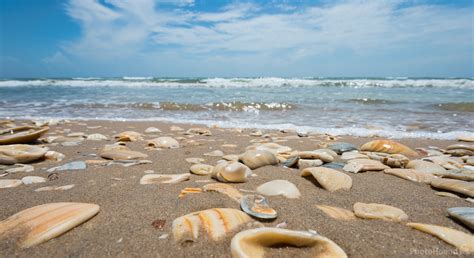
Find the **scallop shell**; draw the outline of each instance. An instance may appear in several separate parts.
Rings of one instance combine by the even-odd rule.
[[[342,172],[333,169],[321,167],[316,167],[318,168],[312,167],[314,168],[307,168],[302,171],[300,175],[303,177],[311,175],[315,178],[322,187],[328,191],[332,192],[340,190],[350,190],[352,186],[352,178]]]
[[[430,184],[431,181],[436,178],[436,177],[429,173],[426,173],[411,169],[386,169],[385,168],[384,173],[402,178],[410,181],[422,183]]]
[[[379,219],[393,221],[397,221],[397,222],[408,219],[408,215],[402,210],[395,207],[383,204],[369,203],[371,204],[356,202],[353,207],[355,215],[360,218],[371,219]]]
[[[117,141],[126,142],[132,142],[136,141],[143,140],[142,134],[132,131],[127,131],[114,135],[114,137]]]
[[[36,146],[20,144],[16,144],[12,145],[8,145],[0,146],[0,164],[9,165],[20,163],[27,163],[35,161],[39,159],[43,158],[47,151],[47,149]]]
[[[446,190],[459,193],[466,195],[470,197],[474,197],[474,183],[472,182],[467,182],[459,180],[453,179],[438,178],[431,181],[431,186],[437,188]]]
[[[0,179],[0,189],[7,188],[13,188],[22,185],[22,180],[14,179]]]
[[[361,146],[361,150],[363,151],[380,152],[391,154],[402,154],[406,156],[413,157],[414,157],[418,156],[417,152],[406,146],[397,142],[389,140],[376,140],[368,142]]]
[[[147,141],[147,145],[153,147],[158,148],[162,148],[171,149],[178,148],[180,147],[178,141],[171,137],[160,137],[150,140]]]
[[[211,174],[214,167],[215,166],[204,164],[195,164],[190,167],[191,174],[192,173],[198,175],[209,175]]]
[[[23,144],[32,142],[39,138],[50,129],[47,127],[40,128],[29,126],[21,126],[17,127],[9,128],[0,130],[0,145],[13,144]]]
[[[265,183],[261,185],[256,189],[260,194],[270,196],[284,195],[286,198],[293,199],[300,198],[301,194],[297,187],[292,183],[286,180],[274,180]]]
[[[189,180],[191,175],[188,173],[184,173],[186,174],[148,174],[143,176],[140,181],[140,184],[144,185],[145,184],[173,184],[178,183]]]
[[[217,179],[218,181],[225,182],[246,182],[248,176],[252,173],[250,169],[246,165],[236,162],[229,162],[225,161],[217,164],[212,171],[212,177]]]
[[[369,171],[380,171],[389,168],[389,167],[383,164],[379,161],[367,159],[354,159],[348,161],[348,165],[347,163],[343,168],[344,171],[354,173]]]
[[[284,244],[299,247],[311,248],[311,257],[347,257],[346,253],[335,243],[331,240],[325,237],[306,231],[297,231],[279,228],[274,228],[262,227],[264,228],[259,228],[242,231],[234,236],[231,241],[231,249],[232,257],[237,258],[256,258],[265,257],[265,247],[270,247]]]
[[[321,210],[327,215],[332,218],[338,220],[355,220],[356,218],[353,212],[342,208],[332,206],[322,205],[317,205],[316,207]]]
[[[105,159],[118,160],[131,160],[140,159],[148,157],[149,156],[145,154],[140,152],[130,150],[128,147],[120,145],[112,144],[114,145],[105,145],[99,153],[100,156]]]
[[[474,231],[474,208],[468,207],[452,207],[454,208],[450,208],[447,210],[449,215],[454,218],[460,221],[471,229],[473,229]]]
[[[270,206],[266,198],[260,195],[245,195],[241,200],[240,206],[243,211],[251,216],[263,219],[275,219],[277,216],[277,212],[272,208]]]
[[[240,203],[243,196],[240,192],[239,190],[228,184],[218,183],[211,183],[213,184],[208,184],[204,186],[203,185],[203,190],[207,192],[210,191],[218,192],[226,195],[237,202]]]
[[[442,240],[454,246],[464,252],[470,253],[474,253],[474,236],[470,234],[466,233],[446,227],[434,225],[418,223],[407,223],[407,227],[408,226],[421,231],[432,235],[437,237]]]
[[[99,206],[95,204],[79,203],[50,203],[37,206],[27,209],[15,214],[8,218],[0,222],[0,239],[16,240],[19,246],[25,248],[40,244],[58,236],[83,223],[96,215],[99,211]]]
[[[274,165],[278,164],[278,160],[274,154],[268,151],[264,150],[249,150],[242,154],[239,158],[239,160],[251,169],[256,169],[263,166],[270,165]]]
[[[227,208],[215,208],[191,213],[175,219],[172,224],[172,231],[176,242],[195,241],[199,238],[200,230],[203,229],[207,232],[207,234],[213,241],[217,241],[223,238],[228,233],[236,229],[243,224],[252,221],[251,217],[239,210]]]

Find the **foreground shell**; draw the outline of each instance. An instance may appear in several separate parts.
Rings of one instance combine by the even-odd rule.
[[[350,190],[352,186],[352,178],[342,172],[333,169],[321,167],[315,167],[311,168],[307,168],[302,171],[300,175],[303,177],[311,175],[314,177],[323,188],[331,192],[339,190]]]
[[[266,198],[260,195],[245,195],[241,200],[240,206],[243,211],[251,216],[263,219],[275,219],[277,216],[277,212],[272,208],[270,206]]]
[[[159,148],[164,148],[171,149],[178,148],[180,147],[178,141],[171,137],[158,137],[158,138],[150,140],[147,141],[147,145],[152,147]]]
[[[431,181],[431,186],[437,188],[455,192],[460,193],[466,195],[470,197],[474,197],[474,182],[467,182],[459,180],[453,179],[438,178]]]
[[[446,227],[428,224],[416,223],[407,223],[407,227],[408,226],[421,231],[432,235],[437,237],[446,242],[454,246],[464,252],[470,253],[474,253],[474,236],[470,234],[466,233]]]
[[[0,146],[0,164],[9,165],[20,163],[27,163],[35,161],[39,159],[43,158],[47,151],[47,149],[36,146],[20,144],[16,144],[12,145],[8,145]]]
[[[240,203],[243,196],[240,192],[239,190],[228,184],[220,183],[211,183],[213,184],[208,184],[204,186],[203,185],[203,190],[207,192],[212,192],[212,191],[221,193],[226,195],[237,202]]]
[[[250,169],[246,165],[236,162],[229,162],[226,161],[218,163],[212,170],[212,177],[217,179],[218,181],[225,182],[246,182],[248,176],[252,173]]]
[[[297,231],[279,228],[270,228],[264,227],[260,228],[247,230],[240,232],[233,237],[231,243],[231,253],[234,258],[254,258],[265,257],[265,248],[269,248],[278,245],[289,245],[299,247],[311,248],[311,257],[347,257],[346,253],[335,243],[331,240],[325,237],[305,231]]]
[[[274,165],[278,164],[278,160],[276,156],[272,153],[268,151],[264,150],[249,150],[242,154],[239,158],[239,160],[251,169],[256,169],[263,166],[270,165]]]
[[[353,208],[356,216],[361,218],[370,219],[379,219],[393,221],[400,221],[408,219],[408,215],[402,210],[395,207],[383,204],[370,203],[370,204],[356,202]]]
[[[173,184],[178,183],[189,180],[191,175],[188,173],[184,173],[186,174],[148,174],[143,176],[140,181],[140,184],[144,185],[145,184]]]
[[[356,219],[356,218],[353,212],[342,208],[332,206],[324,205],[317,205],[316,207],[321,210],[327,215],[332,218],[338,220],[352,220]]]
[[[353,159],[348,161],[348,165],[347,163],[343,168],[343,170],[347,172],[356,173],[368,171],[379,171],[390,168],[379,161],[367,159]]]
[[[145,154],[140,152],[130,150],[127,146],[117,145],[113,144],[115,145],[107,145],[103,147],[99,154],[102,158],[106,159],[117,160],[131,160],[140,159],[148,157],[149,156]]]
[[[388,169],[384,170],[384,173],[402,178],[410,181],[428,184],[430,184],[433,179],[436,179],[436,177],[429,173],[426,173],[422,172],[412,169]]]
[[[213,169],[214,169],[214,166],[205,164],[195,164],[190,167],[191,174],[192,173],[198,175],[209,175],[211,174]]]
[[[368,142],[361,146],[361,151],[380,152],[391,154],[402,154],[406,156],[414,157],[418,156],[417,152],[416,152],[410,148],[400,143],[394,141],[388,140],[376,140]]]
[[[191,213],[175,219],[172,224],[172,230],[174,238],[176,242],[192,241],[196,241],[199,237],[201,230],[204,230],[213,241],[217,241],[223,238],[228,233],[238,228],[239,226],[252,220],[248,215],[241,211],[235,209],[225,208],[215,208]]]
[[[274,180],[268,182],[261,185],[256,189],[260,194],[270,196],[284,195],[286,198],[293,199],[300,198],[301,194],[297,187],[292,183],[286,180]]]
[[[50,203],[33,207],[22,211],[11,216],[0,223],[0,239],[4,240],[17,242],[19,246],[25,248],[40,244],[58,236],[81,224],[96,215],[99,211],[99,206],[95,204],[81,203]]]
[[[39,138],[50,129],[46,127],[41,128],[29,126],[21,126],[0,130],[0,145],[13,144],[20,144],[29,143],[34,141]]]
[[[452,207],[454,208],[449,208],[447,211],[450,216],[458,220],[467,226],[471,229],[474,230],[474,208],[468,207]]]

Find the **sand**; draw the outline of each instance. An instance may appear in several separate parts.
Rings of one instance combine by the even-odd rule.
[[[206,159],[205,163],[213,165],[221,158],[202,156],[207,152],[218,149],[227,154],[240,154],[256,137],[248,136],[251,130],[245,130],[241,133],[228,129],[212,128],[213,136],[195,136],[191,138],[203,142],[202,146],[187,146],[176,149],[146,151],[144,141],[126,143],[131,149],[148,154],[153,163],[128,167],[113,165],[105,167],[89,167],[85,170],[58,172],[59,179],[40,184],[24,185],[9,189],[0,189],[0,221],[28,207],[51,202],[86,202],[100,205],[100,211],[97,216],[61,236],[29,249],[19,249],[12,243],[0,242],[0,257],[49,257],[53,256],[88,257],[230,257],[230,246],[231,234],[221,241],[214,242],[203,237],[195,243],[175,244],[171,231],[171,223],[176,218],[191,212],[212,208],[223,207],[239,209],[239,205],[231,199],[219,193],[190,194],[178,200],[178,195],[184,187],[200,187],[206,184],[196,180],[211,180],[209,176],[192,175],[191,180],[177,184],[140,185],[139,181],[146,170],[152,170],[159,174],[172,174],[187,173],[191,165],[184,160],[189,157],[200,157]],[[315,205],[332,205],[352,210],[354,202],[389,204],[403,210],[409,215],[409,221],[441,225],[468,232],[466,228],[447,217],[446,209],[452,207],[473,207],[474,205],[462,199],[437,196],[430,186],[412,182],[386,174],[375,172],[348,174],[353,179],[353,188],[349,191],[328,192],[314,184],[311,180],[299,176],[299,170],[276,166],[266,166],[253,171],[257,176],[244,183],[233,184],[238,189],[255,190],[258,185],[274,179],[286,179],[295,184],[302,193],[301,199],[287,199],[281,196],[267,198],[273,208],[279,213],[277,220],[262,223],[270,228],[285,221],[289,230],[313,230],[333,240],[351,257],[401,257],[421,255],[430,256],[455,256],[456,248],[434,237],[410,228],[403,223],[361,219],[345,222],[332,219],[319,210]],[[131,130],[143,133],[147,127],[153,126],[163,130],[159,135],[182,136],[182,132],[172,132],[168,129],[174,124],[152,122],[79,121],[51,127],[50,136],[56,131],[71,128],[71,132],[100,133],[110,136],[123,131]],[[73,161],[101,158],[92,156],[104,145],[115,141],[86,141],[79,146],[69,147],[47,144],[50,149],[66,154],[66,158],[62,162],[44,161],[34,163],[35,171],[30,173],[14,173],[1,179],[19,179],[28,175],[48,176],[46,169]],[[320,143],[329,142],[324,135],[293,139],[279,143],[300,150],[311,150],[319,148]],[[303,257],[309,254],[309,248],[282,247],[269,249],[269,257]],[[433,146],[445,147],[456,142],[449,141],[410,139],[396,140],[413,148]],[[38,187],[67,185],[75,184],[74,188],[66,191],[34,192]],[[350,142],[358,146],[372,139],[366,138],[342,137],[336,141]],[[159,219],[167,221],[162,229],[152,227],[153,222]],[[186,130],[197,125],[175,124]],[[221,144],[237,144],[237,148],[223,148]],[[100,129],[87,129],[87,126],[102,125]],[[280,136],[297,135],[273,131]]]

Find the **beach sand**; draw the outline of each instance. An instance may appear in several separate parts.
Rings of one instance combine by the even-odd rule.
[[[230,257],[230,241],[235,233],[228,234],[223,240],[216,242],[207,239],[204,235],[194,243],[175,244],[171,230],[173,220],[190,212],[221,207],[240,209],[237,203],[223,194],[211,192],[187,195],[178,199],[179,192],[186,187],[202,187],[207,182],[195,182],[201,180],[213,180],[208,176],[191,175],[191,180],[175,184],[140,185],[139,181],[147,169],[159,174],[174,174],[187,173],[191,165],[184,158],[195,157],[204,158],[206,164],[214,165],[221,158],[202,156],[211,150],[221,150],[226,154],[240,154],[250,145],[250,141],[263,138],[250,136],[250,130],[237,131],[230,129],[211,128],[213,136],[186,136],[183,132],[170,131],[170,126],[177,125],[186,130],[200,125],[151,122],[74,121],[52,126],[47,136],[53,136],[56,131],[67,129],[71,132],[100,133],[109,136],[128,130],[143,133],[147,127],[154,126],[162,131],[159,136],[185,137],[201,142],[201,146],[184,146],[177,149],[145,150],[146,143],[142,141],[125,143],[129,148],[148,154],[152,163],[127,167],[119,165],[89,167],[85,170],[66,171],[58,172],[59,178],[49,182],[0,190],[0,221],[24,209],[38,205],[53,202],[79,202],[99,204],[100,212],[87,222],[58,237],[32,248],[20,249],[10,242],[1,242],[0,247],[0,256],[5,257],[65,257]],[[452,207],[474,207],[464,199],[437,196],[434,189],[428,185],[409,181],[379,172],[347,173],[354,181],[351,191],[329,192],[314,184],[312,180],[299,176],[299,170],[278,166],[266,166],[253,171],[257,176],[249,178],[248,182],[232,184],[238,189],[255,190],[258,185],[274,179],[285,179],[295,184],[303,195],[298,199],[288,199],[282,196],[267,197],[270,204],[278,213],[278,218],[269,222],[262,222],[265,226],[272,227],[286,221],[286,228],[294,230],[314,230],[334,241],[351,257],[381,257],[432,256],[454,256],[457,249],[439,239],[406,226],[404,221],[400,223],[380,220],[357,219],[353,221],[341,221],[330,218],[318,209],[315,205],[330,205],[352,210],[353,204],[357,202],[386,204],[400,208],[409,215],[408,221],[440,225],[467,232],[467,228],[447,217],[446,209]],[[46,169],[73,161],[95,159],[91,154],[97,154],[100,148],[116,141],[112,140],[106,141],[84,141],[78,146],[68,147],[45,143],[50,149],[65,154],[66,158],[61,163],[49,160],[33,163],[34,172],[11,174],[1,179],[20,179],[24,176],[33,175],[47,177]],[[299,150],[312,150],[320,148],[320,144],[335,142],[348,142],[359,146],[374,138],[341,137],[333,141],[327,139],[327,135],[310,135],[310,137],[289,137],[288,141],[278,143]],[[281,247],[268,249],[268,257],[304,257],[309,255],[310,248]],[[410,139],[396,140],[413,148],[435,146],[443,148],[457,141]],[[67,185],[74,184],[75,188],[65,191],[53,191],[35,192],[38,187]],[[163,228],[155,229],[151,224],[158,219],[167,220]],[[282,137],[297,135],[291,132],[264,131]],[[236,148],[222,147],[223,144],[237,144]],[[86,128],[99,125],[103,127],[95,129]],[[154,137],[145,135],[148,140]]]

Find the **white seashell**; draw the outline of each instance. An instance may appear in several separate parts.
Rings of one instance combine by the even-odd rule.
[[[161,133],[161,130],[155,127],[148,127],[147,129],[146,127],[145,134],[156,134]]]
[[[127,146],[118,145],[112,144],[114,145],[105,145],[101,150],[99,153],[100,156],[105,159],[118,160],[131,160],[140,159],[148,157],[149,156],[145,154],[140,152],[130,150]]]
[[[88,135],[86,139],[89,140],[93,141],[97,141],[108,140],[108,136],[107,138],[105,135],[97,133],[93,134]]]
[[[390,168],[379,161],[367,159],[353,159],[348,161],[348,165],[347,163],[343,168],[344,171],[354,173],[369,171],[379,171]]]
[[[212,136],[212,134],[210,130],[206,128],[189,128],[191,129],[187,130],[185,134],[201,135],[208,136]]]
[[[144,185],[147,184],[173,184],[178,183],[189,180],[191,175],[188,173],[184,173],[186,174],[147,174],[143,176],[140,180],[140,184]]]
[[[219,157],[225,156],[224,155],[224,153],[222,151],[218,150],[214,150],[214,151],[203,154],[204,156]]]
[[[357,202],[353,207],[355,215],[360,218],[371,219],[379,219],[393,221],[397,221],[397,222],[408,219],[408,215],[402,210],[395,207],[383,204],[379,204],[371,203],[369,204]]]
[[[74,183],[69,185],[59,186],[58,187],[48,186],[39,188],[34,190],[35,192],[48,191],[64,191],[69,190],[75,187]]]
[[[303,169],[313,167],[317,167],[322,165],[323,163],[324,162],[318,159],[298,159],[298,163],[297,161],[298,167],[299,169]]]
[[[22,185],[22,181],[17,179],[0,179],[0,189],[7,188],[11,188],[16,187]]]
[[[255,169],[268,165],[274,165],[278,164],[278,160],[274,154],[268,151],[264,150],[249,150],[239,156],[239,160],[251,169]]]
[[[341,156],[341,159],[347,161],[347,160],[358,159],[368,159],[368,156],[360,153],[358,152],[351,151],[349,152],[343,152]]]
[[[407,223],[407,227],[408,226],[421,231],[432,235],[437,237],[446,242],[454,246],[460,250],[467,253],[474,253],[474,236],[470,234],[460,231],[445,227],[434,225],[418,223]]]
[[[29,173],[34,171],[34,167],[30,165],[22,164],[17,164],[12,168],[7,169],[4,171],[11,174],[14,173],[21,173],[21,172],[25,173]]]
[[[300,152],[296,152],[290,155],[290,157],[296,157],[296,156],[302,159],[319,159],[326,163],[334,161],[334,157],[327,153],[328,152],[309,151],[298,151]]]
[[[46,179],[42,177],[36,176],[26,176],[21,179],[22,183],[26,185],[38,183],[41,183],[46,182]]]
[[[222,182],[246,182],[248,176],[252,173],[250,169],[246,165],[236,162],[230,162],[224,161],[217,164],[212,171],[212,177]]]
[[[431,162],[420,160],[411,160],[406,166],[406,168],[410,169],[414,169],[419,171],[422,172],[434,174],[438,172],[445,172],[445,169],[441,166],[437,164]]]
[[[302,171],[300,175],[303,177],[311,175],[314,177],[323,188],[331,192],[339,190],[350,190],[352,186],[352,178],[349,176],[343,173],[333,169],[321,167],[313,167],[311,168],[307,168]]]
[[[53,160],[57,162],[58,162],[62,161],[65,157],[65,155],[61,153],[54,151],[47,151],[44,157],[49,160]]]
[[[274,180],[263,184],[257,187],[257,192],[263,195],[272,196],[282,195],[288,198],[293,199],[298,198],[302,195],[301,194],[297,187],[292,183],[286,180]]]
[[[209,165],[205,164],[195,164],[190,167],[191,174],[192,173],[198,175],[209,175],[211,174],[213,169],[214,169],[214,166]]]
[[[171,149],[178,148],[180,147],[178,141],[171,137],[160,137],[155,139],[149,140],[147,141],[147,145],[152,147],[159,148],[166,148]]]

